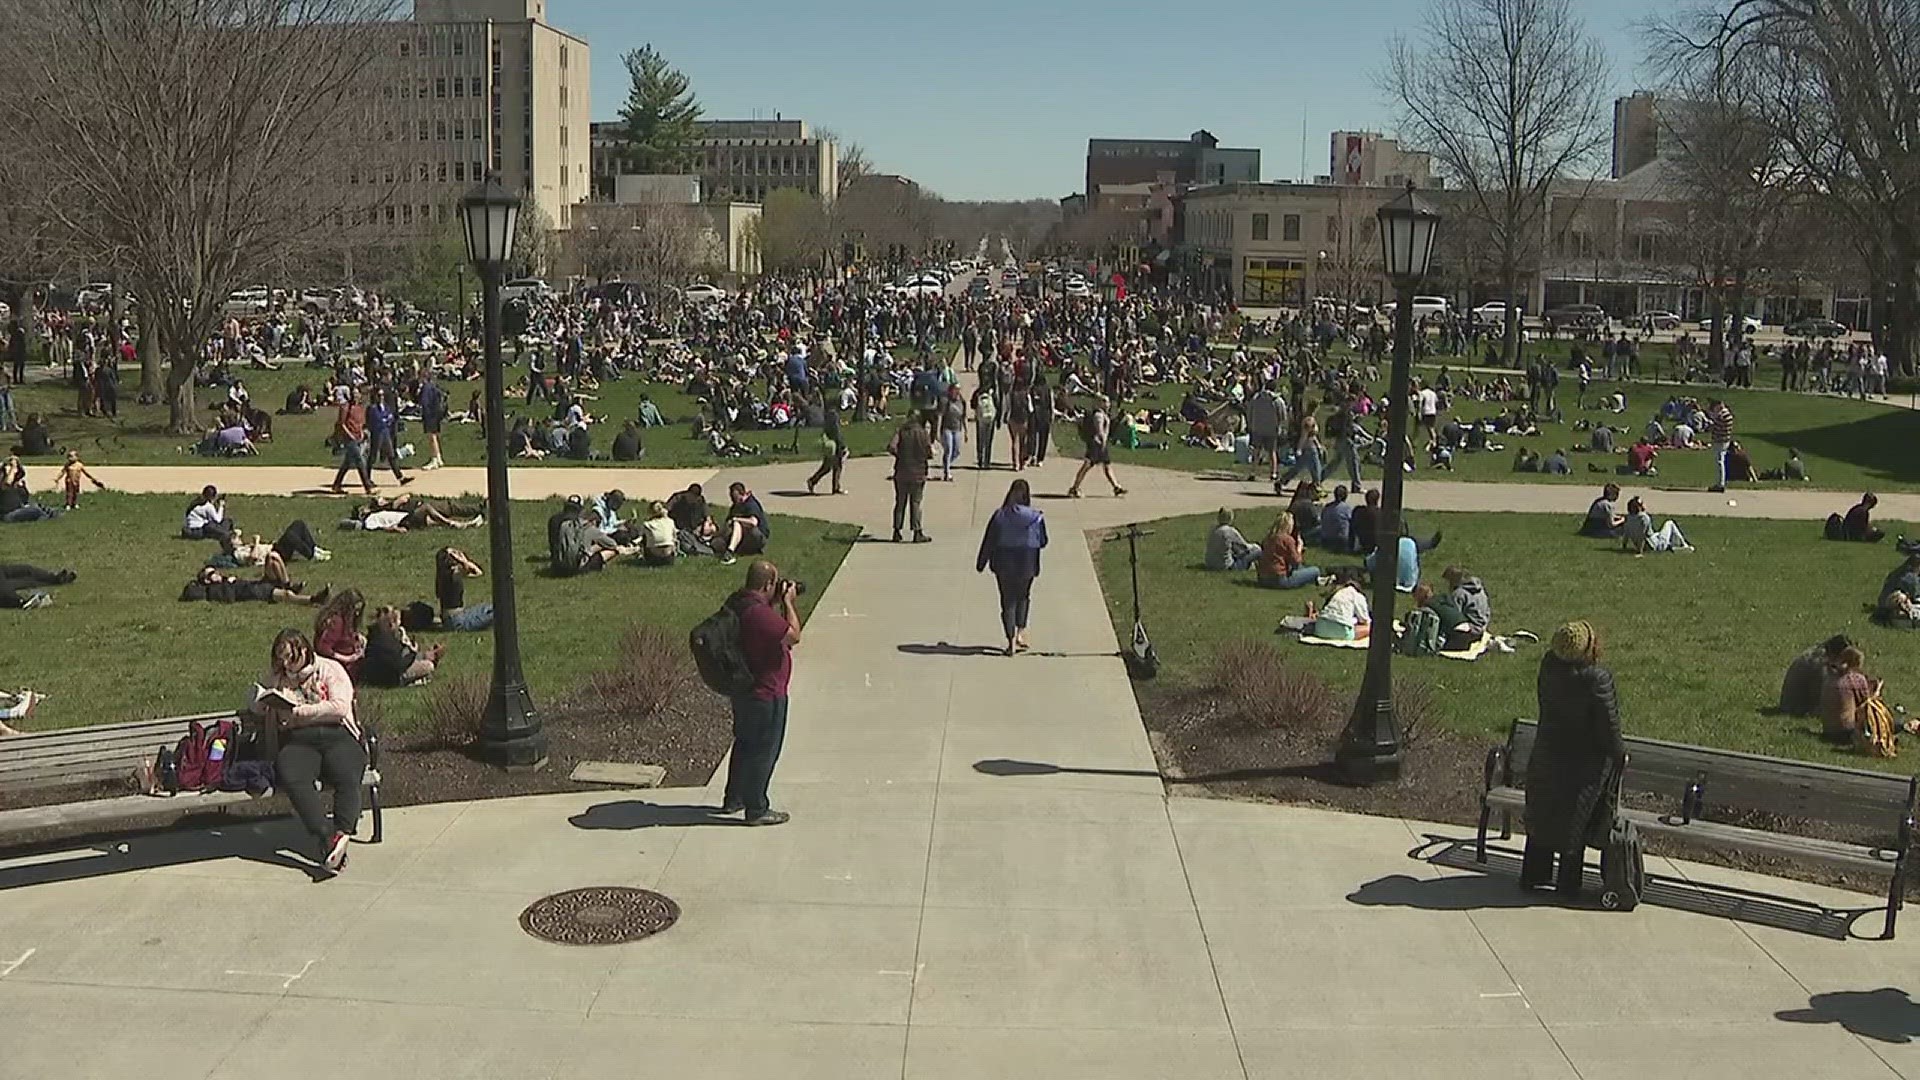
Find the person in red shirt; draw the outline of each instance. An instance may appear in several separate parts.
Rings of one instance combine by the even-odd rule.
[[[1634,475],[1647,476],[1658,475],[1654,463],[1658,455],[1658,449],[1643,437],[1629,448],[1627,455],[1629,465]]]
[[[334,443],[342,452],[342,460],[330,489],[335,495],[344,493],[343,483],[350,470],[357,471],[366,493],[371,494],[375,491],[368,454],[367,409],[360,400],[359,390],[353,389],[344,403],[339,406],[334,433]]]
[[[797,583],[782,579],[773,562],[758,559],[749,566],[744,588],[727,601],[739,613],[741,650],[755,678],[753,687],[731,697],[734,735],[724,799],[720,813],[743,812],[746,825],[779,825],[789,820],[790,814],[770,808],[768,789],[783,744],[788,711],[792,648],[801,641],[801,623],[795,604]]]

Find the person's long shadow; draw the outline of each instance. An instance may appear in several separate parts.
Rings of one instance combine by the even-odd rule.
[[[1434,878],[1418,878],[1410,875],[1393,874],[1364,883],[1346,897],[1349,902],[1360,906],[1400,907],[1433,911],[1457,911],[1544,906],[1552,903],[1552,898],[1520,890],[1512,879],[1472,875],[1457,875]]]
[[[237,858],[298,871],[317,882],[333,877],[316,863],[291,856],[288,850],[303,850],[312,844],[291,817],[277,817],[252,821],[231,821],[221,827],[196,828],[184,822],[161,829],[83,842],[57,841],[8,849],[4,855],[9,861],[45,855],[67,855],[0,867],[0,891],[229,858]]]
[[[1775,1013],[1776,1019],[1791,1023],[1816,1024],[1835,1023],[1854,1035],[1889,1043],[1906,1044],[1920,1038],[1920,1004],[1911,1000],[1907,991],[1889,986],[1870,991],[1839,991],[1811,995],[1806,1009],[1785,1010]]]
[[[736,826],[743,824],[738,817],[722,817],[716,807],[658,804],[636,799],[597,804],[567,819],[573,827],[585,830],[625,831],[655,827]]]
[[[985,645],[960,645],[942,641],[933,644],[909,643],[896,646],[898,652],[909,655],[959,657],[1005,657],[1005,646]],[[1026,650],[1017,656],[1052,658],[1105,658],[1120,655],[1117,651],[1075,652],[1039,650]]]
[[[981,774],[1004,777],[1039,776],[1065,774],[1144,777],[1156,777],[1171,785],[1216,783],[1277,778],[1306,778],[1328,783],[1343,783],[1343,774],[1334,762],[1313,762],[1282,766],[1237,769],[1197,775],[1171,775],[1155,770],[1124,769],[1064,766],[1051,763],[1012,759],[982,759],[973,764],[973,769]]]

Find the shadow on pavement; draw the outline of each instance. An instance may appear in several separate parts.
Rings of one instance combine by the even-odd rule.
[[[578,829],[623,831],[655,827],[721,826],[742,825],[740,819],[721,816],[716,808],[704,806],[653,804],[638,799],[597,804],[567,820]]]
[[[931,644],[912,643],[897,645],[897,651],[908,655],[966,657],[1005,657],[1005,647],[997,645],[958,645],[946,642]],[[1062,651],[1028,650],[1015,656],[1054,658],[1107,658],[1121,655],[1114,651],[1070,653]]]
[[[1552,897],[1519,891],[1513,880],[1471,876],[1452,876],[1428,879],[1396,874],[1365,883],[1347,896],[1348,901],[1360,906],[1401,907],[1434,911],[1465,911],[1498,908],[1515,908],[1553,905]]]
[[[15,865],[0,866],[0,891],[229,858],[238,858],[297,871],[318,882],[332,877],[315,862],[288,854],[289,850],[308,851],[314,844],[291,817],[249,823],[234,823],[218,828],[171,827],[163,831],[125,835],[115,839],[90,841],[78,847],[60,841],[10,850],[5,857]]]
[[[973,763],[974,770],[982,774],[1005,777],[1053,775],[1061,774],[1156,777],[1169,784],[1201,784],[1277,778],[1309,778],[1331,783],[1338,782],[1342,774],[1334,762],[1314,763],[1268,768],[1239,769],[1200,775],[1171,776],[1155,770],[1141,770],[1061,766],[1056,764],[1012,759],[984,759]]]
[[[1776,1019],[1792,1023],[1815,1024],[1838,1024],[1854,1035],[1888,1043],[1907,1044],[1920,1037],[1920,1005],[1912,1001],[1906,990],[1885,987],[1870,991],[1841,991],[1811,995],[1807,1008],[1776,1012]]]

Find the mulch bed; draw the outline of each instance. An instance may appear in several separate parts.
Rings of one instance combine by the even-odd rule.
[[[1317,807],[1460,826],[1457,836],[1471,838],[1478,820],[1481,779],[1490,742],[1433,727],[1417,730],[1404,758],[1401,780],[1361,787],[1345,782],[1332,760],[1341,725],[1252,728],[1227,713],[1217,696],[1207,690],[1136,684],[1136,691],[1154,753],[1169,786],[1187,786],[1221,797]],[[1651,853],[1862,892],[1885,898],[1885,879],[1855,877],[1781,859],[1724,853],[1664,837],[1645,841]],[[1797,822],[1790,831],[1836,839],[1856,839]],[[1744,825],[1767,828],[1766,822],[1740,821]]]

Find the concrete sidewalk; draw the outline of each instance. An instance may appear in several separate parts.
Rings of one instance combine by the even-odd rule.
[[[1649,906],[1630,916],[1529,905],[1508,880],[1447,871],[1408,855],[1433,828],[1398,820],[1167,795],[1120,661],[1082,531],[1217,503],[1216,486],[1133,469],[1134,495],[1045,501],[1053,537],[1035,593],[1034,656],[985,655],[1000,639],[992,579],[973,572],[978,537],[1010,474],[968,472],[928,488],[929,545],[857,544],[820,602],[797,654],[789,737],[772,792],[793,822],[762,830],[705,818],[723,777],[705,790],[551,796],[394,810],[385,845],[358,847],[345,876],[317,886],[275,852],[295,839],[287,821],[176,833],[0,863],[0,1078],[271,1077],[306,1074],[595,1079],[639,1071],[669,1077],[969,1078],[1369,1078],[1397,1069],[1425,1077],[1920,1077],[1920,1011],[1895,990],[1920,962],[1920,931],[1894,942],[1836,942]],[[593,884],[657,887],[683,905],[681,923],[653,940],[605,949],[547,945],[520,932],[517,913],[544,893]],[[844,498],[772,495],[802,487],[803,465],[745,473],[773,507],[891,528],[883,463],[858,463]],[[1868,907],[1867,897],[1654,859],[1649,869],[1843,907]],[[1064,491],[1073,463],[1052,461],[1034,477],[1041,491]]]

